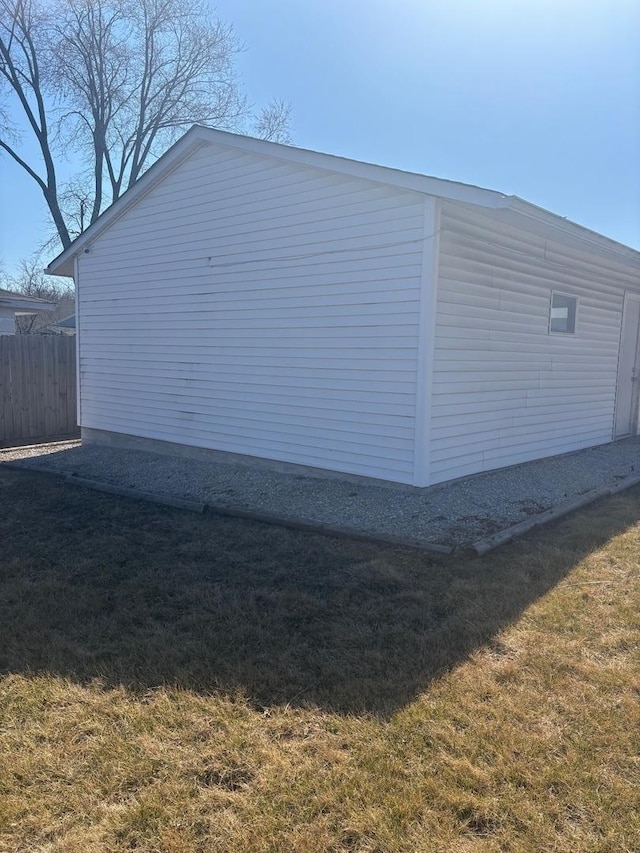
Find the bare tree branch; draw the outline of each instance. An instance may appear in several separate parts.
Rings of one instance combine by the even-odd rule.
[[[17,99],[34,137],[38,144],[44,170],[43,176],[9,145],[6,132],[0,136],[0,147],[10,155],[36,182],[42,191],[63,247],[69,246],[71,241],[59,206],[57,194],[57,177],[47,118],[45,81],[41,73],[39,56],[44,52],[46,57],[46,17],[44,12],[36,13],[30,0],[0,0],[0,79]]]
[[[289,127],[292,109],[291,104],[278,100],[274,100],[261,110],[254,123],[254,132],[256,136],[266,140],[287,144],[291,143],[291,136]]]
[[[290,105],[275,100],[253,117],[234,66],[242,47],[232,27],[213,17],[207,0],[0,0],[0,89],[19,105],[26,131],[38,142],[40,158],[34,163],[22,153],[16,133],[0,103],[0,154],[3,150],[38,184],[47,202],[60,241],[65,248],[76,234],[96,220],[107,201],[113,202],[142,175],[158,155],[194,123],[240,132],[249,125],[262,138],[289,143]],[[69,150],[81,155],[86,170],[60,189],[55,163]]]

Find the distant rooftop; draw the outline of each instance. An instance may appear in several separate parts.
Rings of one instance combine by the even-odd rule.
[[[34,311],[49,311],[54,309],[54,303],[47,300],[0,288],[0,305],[22,311],[31,309]]]
[[[63,328],[76,329],[76,321],[75,314],[72,314],[64,318],[53,322],[49,325]]]

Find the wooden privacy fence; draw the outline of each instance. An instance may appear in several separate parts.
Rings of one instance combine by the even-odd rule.
[[[75,338],[55,335],[0,335],[0,446],[23,444],[39,439],[47,439],[77,435]]]

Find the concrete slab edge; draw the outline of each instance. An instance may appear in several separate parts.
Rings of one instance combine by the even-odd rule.
[[[145,501],[172,506],[202,514],[205,508],[205,503],[159,494],[149,493],[129,487],[112,484],[71,475],[63,475],[66,482],[94,490]]]
[[[304,521],[268,513],[246,510],[238,507],[209,504],[150,493],[131,488],[61,473],[42,466],[24,465],[17,461],[1,462],[4,467],[57,476],[68,482],[95,490],[166,505],[201,513],[206,510],[218,515],[245,519],[301,531],[376,544],[413,549],[440,556],[448,556],[459,550],[468,550],[401,537],[363,532],[348,528]],[[598,487],[548,510],[472,543],[468,548],[481,556],[505,544],[537,527],[560,518],[601,498],[615,494],[640,484],[640,474],[624,479],[612,486]]]
[[[43,466],[25,465],[18,461],[1,463],[5,467],[55,476],[69,483],[94,490],[145,501],[167,505],[200,513],[207,511],[217,515],[254,521],[320,535],[330,536],[375,544],[418,550],[436,556],[447,556],[454,553],[455,548],[406,538],[363,532],[351,528],[308,522],[268,513],[246,510],[238,507],[209,504],[150,493],[131,488],[62,473]]]
[[[366,533],[349,528],[335,527],[331,525],[308,522],[268,513],[247,510],[237,507],[200,503],[181,499],[177,499],[140,491],[127,487],[122,487],[82,478],[72,475],[65,475],[65,480],[88,488],[152,502],[165,504],[201,513],[205,511],[222,516],[244,519],[311,533],[352,539],[358,541],[415,549],[436,555],[445,556],[453,553],[454,548],[410,539]]]
[[[45,466],[29,465],[24,464],[21,460],[9,461],[2,461],[0,456],[0,469],[5,468],[26,471],[32,471],[37,473],[46,474],[52,476],[63,477],[66,476]]]
[[[632,486],[640,484],[640,474],[635,476],[625,478],[618,483],[614,486],[610,487],[610,494],[615,494],[622,491],[632,487]]]
[[[454,553],[455,548],[413,539],[359,531],[351,528],[311,522],[286,517],[274,514],[247,510],[235,507],[211,505],[207,504],[207,511],[218,515],[245,519],[311,533],[339,538],[347,538],[352,540],[375,544],[413,549],[439,556],[448,556]]]
[[[625,478],[613,486],[604,486],[593,489],[571,500],[565,502],[496,533],[476,541],[469,547],[477,554],[481,556],[505,544],[535,528],[560,518],[589,504],[601,498],[615,494],[634,486],[640,484],[640,475]]]
[[[94,490],[167,505],[200,513],[204,512],[205,504],[185,499],[174,498],[170,496],[152,494],[131,488],[80,477],[76,475],[63,473],[44,466],[28,465],[23,464],[19,461],[0,462],[0,468],[4,467],[24,471],[37,473],[55,477],[76,485]]]

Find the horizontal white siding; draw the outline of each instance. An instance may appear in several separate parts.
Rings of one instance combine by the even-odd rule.
[[[413,481],[419,300],[424,197],[357,179],[209,145],[196,152],[103,234],[80,259],[80,357],[82,426],[407,482]]]
[[[637,277],[622,265],[598,259],[584,250],[569,248],[500,222],[497,218],[464,205],[448,203],[443,205],[438,284],[438,301],[431,425],[431,478],[435,482],[603,443],[612,439],[620,326],[625,288],[638,288]],[[576,335],[548,334],[550,293],[554,290],[579,297]]]
[[[16,330],[15,315],[15,311],[12,309],[0,307],[0,335],[14,335]]]

